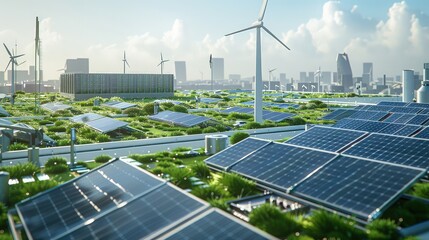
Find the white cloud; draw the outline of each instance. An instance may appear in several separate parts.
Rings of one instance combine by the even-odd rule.
[[[45,45],[54,44],[52,43],[57,43],[62,39],[62,35],[52,29],[52,19],[50,18],[46,18],[41,21],[40,22],[40,37],[44,44]]]
[[[184,25],[182,20],[178,19],[176,19],[173,24],[171,29],[165,32],[162,38],[162,42],[168,47],[172,49],[178,49],[181,45],[183,39],[183,35]]]

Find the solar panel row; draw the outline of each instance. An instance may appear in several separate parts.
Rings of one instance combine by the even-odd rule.
[[[162,111],[155,115],[149,116],[149,119],[171,123],[177,125],[186,127],[190,127],[195,126],[201,124],[210,120],[210,118],[183,113],[170,111]]]
[[[279,112],[269,111],[265,110],[264,109],[262,118],[265,120],[271,120],[269,121],[279,122],[292,117],[296,115],[295,114]],[[253,114],[254,110],[253,108],[252,108],[232,107],[221,111],[221,113],[232,113],[234,112],[248,114]]]
[[[54,112],[62,110],[66,110],[72,108],[70,105],[68,105],[60,103],[53,102],[51,103],[47,103],[40,105],[42,108],[52,112]]]
[[[104,103],[101,105],[113,108],[122,110],[133,107],[137,106],[136,104],[124,102],[115,101],[112,101]]]
[[[99,132],[105,133],[110,132],[128,125],[128,123],[126,122],[114,119],[97,114],[93,113],[88,113],[76,116],[70,118],[71,121],[79,123],[83,123]]]

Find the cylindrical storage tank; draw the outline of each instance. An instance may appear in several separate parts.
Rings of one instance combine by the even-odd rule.
[[[7,203],[8,199],[9,191],[9,178],[10,176],[8,172],[5,172],[1,171],[0,174],[0,202]]]
[[[429,80],[429,63],[424,63],[423,76],[423,81],[428,80]]]
[[[228,144],[228,136],[226,135],[222,135],[218,134],[220,135],[206,135],[205,138],[205,153],[208,155],[216,154],[226,148],[227,148]]]
[[[402,81],[403,89],[403,102],[413,102],[414,96],[414,90],[415,86],[414,81],[414,71],[412,70],[403,70],[403,74],[402,78],[403,82]]]
[[[429,80],[424,80],[426,81],[422,81],[422,86],[418,89],[417,94],[417,102],[420,103],[429,103]]]

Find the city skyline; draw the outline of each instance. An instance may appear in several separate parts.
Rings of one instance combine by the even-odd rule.
[[[210,77],[210,68],[207,60],[210,54],[225,59],[225,74],[240,74],[244,77],[254,76],[254,49],[255,33],[250,33],[229,37],[222,36],[240,27],[246,27],[253,22],[258,13],[262,1],[194,1],[188,0],[179,3],[172,0],[152,1],[131,1],[126,4],[110,1],[93,1],[89,3],[79,1],[59,3],[51,0],[41,3],[18,1],[4,2],[5,9],[17,9],[3,13],[5,18],[18,20],[0,23],[0,38],[10,49],[17,41],[19,54],[25,53],[27,62],[18,68],[27,70],[29,65],[34,65],[34,36],[36,15],[41,19],[42,65],[46,79],[58,79],[60,74],[57,70],[63,68],[67,58],[89,58],[91,72],[102,72],[121,73],[123,52],[127,51],[127,59],[134,64],[126,72],[133,73],[158,73],[159,52],[163,52],[165,58],[174,61],[186,61],[188,80],[201,79],[201,72]],[[386,74],[390,76],[400,75],[403,69],[414,69],[420,73],[424,62],[429,61],[429,50],[424,47],[429,41],[429,6],[417,0],[376,2],[367,0],[341,1],[289,1],[271,0],[267,9],[269,13],[264,21],[275,34],[292,49],[289,53],[263,33],[262,66],[264,72],[272,68],[277,68],[277,74],[286,73],[287,78],[298,78],[300,71],[316,71],[320,65],[322,71],[336,71],[336,54],[346,52],[349,56],[354,76],[362,76],[362,62],[374,62],[374,78]],[[8,60],[4,48],[0,53],[0,70],[4,70]],[[174,64],[165,64],[165,73],[174,73]]]

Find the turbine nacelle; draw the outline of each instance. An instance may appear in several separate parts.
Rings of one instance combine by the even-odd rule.
[[[260,21],[258,20],[253,23],[252,24],[253,27],[262,27],[263,25],[263,21]]]

